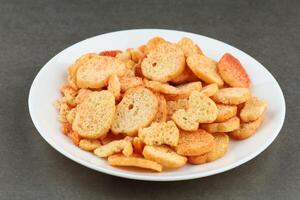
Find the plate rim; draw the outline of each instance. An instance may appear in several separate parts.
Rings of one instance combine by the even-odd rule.
[[[263,152],[266,148],[270,146],[279,134],[283,126],[285,120],[286,110],[286,104],[283,92],[279,84],[275,78],[270,71],[266,68],[262,64],[249,54],[229,44],[219,40],[199,34],[195,33],[177,30],[166,29],[148,28],[142,28],[138,29],[129,29],[117,31],[110,32],[90,37],[82,40],[71,45],[59,52],[44,64],[40,69],[36,75],[30,87],[28,98],[28,106],[30,117],[35,127],[44,140],[57,151],[66,157],[74,161],[79,164],[89,168],[106,174],[124,178],[136,180],[151,181],[174,181],[187,180],[205,177],[222,173],[239,166],[251,160]],[[46,70],[45,66],[54,59],[60,54],[66,51],[74,46],[94,38],[110,34],[115,34],[125,32],[131,32],[133,31],[149,31],[153,32],[158,31],[162,31],[178,33],[185,34],[191,34],[196,36],[200,36],[205,38],[211,40],[227,45],[236,50],[252,58],[256,62],[268,73],[275,83],[279,90],[280,94],[280,98],[282,102],[282,111],[281,123],[277,127],[276,134],[275,134],[255,151],[250,153],[245,157],[218,169],[210,170],[205,172],[195,173],[185,175],[167,176],[147,176],[136,174],[127,174],[123,172],[116,171],[104,168],[100,166],[96,167],[88,162],[82,160],[66,151],[64,151],[51,139],[46,136],[41,129],[41,128],[37,123],[32,113],[32,95],[34,87],[36,87],[38,77],[45,68]]]

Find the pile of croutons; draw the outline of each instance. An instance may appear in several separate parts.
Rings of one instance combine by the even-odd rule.
[[[267,106],[266,102],[252,95],[249,89],[251,84],[250,78],[238,59],[228,53],[224,54],[218,62],[206,56],[197,44],[188,38],[183,38],[175,44],[158,37],[150,39],[147,44],[134,49],[129,49],[125,51],[111,50],[98,53],[88,53],[77,59],[68,69],[68,82],[61,87],[62,97],[55,104],[59,112],[59,120],[62,124],[61,131],[72,140],[75,145],[84,150],[93,152],[96,156],[107,159],[109,164],[113,166],[128,166],[142,168],[160,172],[164,169],[180,168],[187,163],[196,164],[211,162],[224,156],[229,146],[229,137],[238,140],[246,139],[254,134],[263,121],[263,114]]]

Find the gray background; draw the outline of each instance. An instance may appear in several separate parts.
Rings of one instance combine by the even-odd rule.
[[[300,1],[250,1],[160,1],[115,1],[111,0],[103,1],[64,0],[50,1],[0,1],[0,144],[0,199],[142,199],[299,199],[300,195],[299,128],[299,110],[300,42]],[[110,176],[91,170],[64,157],[47,144],[37,132],[31,121],[27,106],[27,101],[30,84],[41,67],[54,55],[70,45],[86,38],[107,32],[133,28],[161,28],[183,30],[201,34],[224,41],[250,54],[264,65],[275,76],[282,88],[286,98],[287,112],[285,123],[281,133],[270,147],[253,160],[239,167],[224,173],[196,180],[159,183],[128,180]]]

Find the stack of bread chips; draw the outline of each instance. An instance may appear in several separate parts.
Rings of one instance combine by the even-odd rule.
[[[107,159],[108,163],[113,166],[124,166],[137,167],[159,172],[165,169],[177,169],[188,163],[193,164],[201,164],[214,161],[224,156],[229,148],[229,139],[242,140],[252,136],[263,122],[263,115],[267,106],[267,102],[252,95],[250,91],[251,82],[247,73],[239,60],[229,53],[225,53],[218,62],[205,55],[203,50],[189,38],[183,38],[175,44],[158,37],[154,37],[146,44],[134,49],[130,48],[125,51],[113,50],[104,51],[99,53],[87,53],[76,60],[68,69],[68,82],[61,87],[62,97],[56,103],[59,115],[59,120],[62,124],[61,131],[72,140],[75,145],[84,150],[92,152],[98,157]]]

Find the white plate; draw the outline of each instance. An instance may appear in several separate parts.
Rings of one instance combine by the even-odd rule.
[[[139,29],[114,32],[93,37],[72,45],[55,56],[42,68],[34,80],[31,87],[28,100],[30,115],[35,126],[43,138],[53,147],[58,151],[67,157],[89,168],[105,173],[116,176],[133,179],[157,181],[168,181],[192,179],[203,177],[223,172],[238,166],[248,161],[258,155],[271,144],[278,134],[283,124],[285,116],[285,102],[283,94],[280,87],[274,77],[256,60],[242,51],[222,42],[203,36],[196,34],[178,31],[155,29]],[[145,43],[154,36],[160,36],[170,41],[176,42],[183,37],[189,37],[199,45],[206,55],[218,61],[224,53],[229,52],[239,59],[249,74],[253,84],[252,89],[253,94],[267,100],[269,104],[266,114],[265,120],[255,135],[246,140],[237,142],[230,140],[230,146],[227,154],[222,158],[213,162],[201,165],[187,165],[180,169],[158,173],[139,171],[131,171],[112,167],[108,165],[106,161],[78,148],[64,135],[59,131],[60,125],[57,119],[57,112],[53,106],[53,102],[60,97],[59,87],[66,81],[67,68],[72,63],[80,56],[88,52],[97,52],[109,49],[119,49],[124,50],[130,47],[136,47]]]

